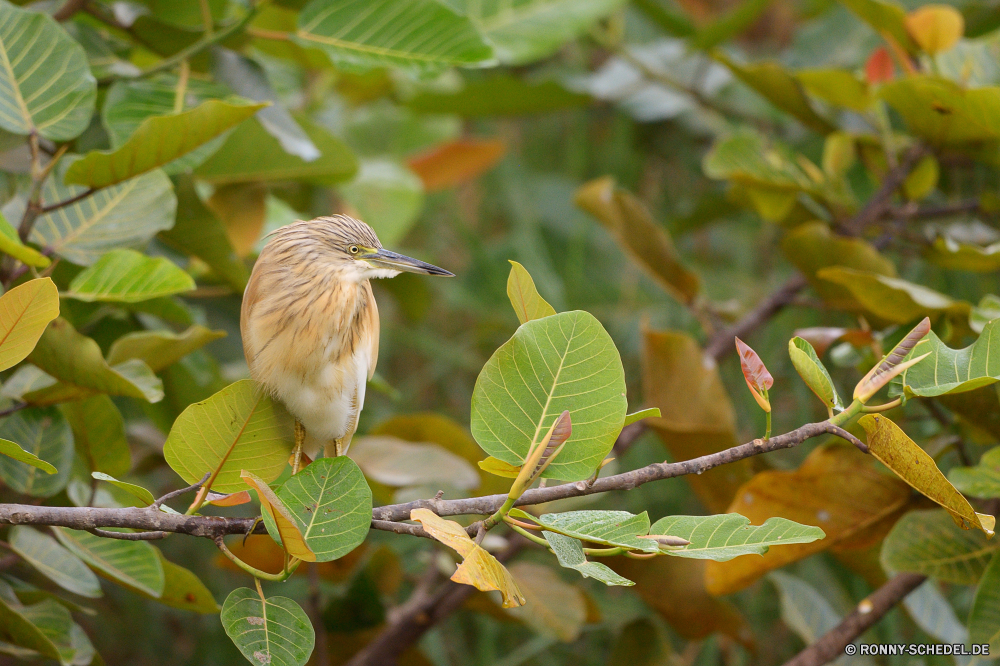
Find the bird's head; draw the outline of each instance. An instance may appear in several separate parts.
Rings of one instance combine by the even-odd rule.
[[[384,249],[373,229],[364,222],[345,215],[334,215],[317,218],[308,222],[299,222],[284,228],[306,226],[295,230],[295,236],[302,232],[308,234],[310,241],[318,242],[321,253],[320,260],[334,266],[346,279],[358,281],[375,278],[391,278],[403,272],[442,276],[454,276],[451,272],[417,259]]]

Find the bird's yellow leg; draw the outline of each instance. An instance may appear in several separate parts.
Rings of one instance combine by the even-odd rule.
[[[297,420],[295,420],[294,425],[295,446],[293,452],[292,467],[293,475],[299,471],[302,455],[303,447],[306,436],[306,428]]]
[[[328,453],[332,451],[334,457],[344,455],[343,446],[343,438],[332,439],[326,450]]]

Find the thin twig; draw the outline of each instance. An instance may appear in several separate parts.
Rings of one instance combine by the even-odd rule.
[[[199,490],[206,482],[211,475],[211,472],[207,472],[201,479],[201,480],[187,487],[177,490],[172,491],[155,500],[148,508],[158,510],[165,501],[169,500],[193,491]]]
[[[97,536],[113,539],[129,541],[143,541],[163,539],[167,536],[167,533],[162,531],[144,532],[118,532],[105,530],[97,528],[86,529],[86,531]]]

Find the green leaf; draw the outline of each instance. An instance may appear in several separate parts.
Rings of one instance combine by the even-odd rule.
[[[881,564],[886,570],[917,573],[942,581],[962,585],[973,585],[977,583],[994,553],[1000,549],[1000,541],[989,538],[979,530],[965,530],[957,526],[949,514],[945,510],[910,511],[898,521],[886,537],[881,552]]]
[[[990,654],[995,654],[1000,648],[1000,555],[994,554],[978,585],[969,618],[968,625],[969,629],[968,642],[975,644],[988,644]]]
[[[58,473],[56,467],[32,454],[24,450],[17,444],[8,440],[0,439],[0,454],[38,468],[50,475]]]
[[[19,411],[0,422],[0,439],[18,443],[23,450],[49,464],[58,471],[54,474],[42,474],[35,463],[19,462],[11,458],[0,457],[0,476],[6,485],[16,492],[37,497],[49,497],[61,491],[68,482],[74,453],[72,432],[67,422],[56,408],[34,408]]]
[[[60,410],[71,426],[76,450],[90,471],[103,473],[113,476],[120,476],[128,473],[132,463],[130,450],[126,438],[123,418],[113,401],[107,395],[96,395],[83,400],[66,403],[60,406]]]
[[[176,420],[164,445],[164,456],[168,464],[188,483],[199,481],[208,472],[213,472],[212,489],[217,492],[230,493],[246,489],[246,483],[239,477],[242,470],[252,472],[268,483],[277,478],[285,467],[292,448],[289,418],[252,380],[241,380],[230,385],[206,400],[189,406]]]
[[[150,491],[138,485],[121,481],[105,473],[95,471],[91,473],[92,478],[107,482],[125,491],[140,502],[141,507],[149,506],[156,500]]]
[[[649,418],[660,418],[661,414],[660,409],[654,407],[645,409],[626,415],[623,427],[630,425],[633,423]]]
[[[838,411],[842,411],[844,407],[828,372],[812,346],[808,341],[796,336],[789,343],[789,354],[793,365],[800,376],[814,394],[829,408],[834,408]]]
[[[176,114],[150,117],[144,120],[124,144],[112,151],[93,151],[73,163],[65,175],[65,183],[83,185],[95,188],[107,187],[167,165],[231,129],[253,115],[268,104],[233,104],[216,100],[208,100],[192,110]]]
[[[953,299],[946,295],[918,284],[872,272],[837,266],[817,270],[817,278],[845,287],[865,310],[887,321],[902,324],[927,316],[934,317],[945,313],[966,317],[971,310],[971,304]]]
[[[127,361],[112,367],[104,360],[99,347],[95,341],[77,332],[65,319],[57,318],[50,324],[29,357],[29,361],[64,384],[77,389],[82,389],[83,396],[99,393],[143,399],[149,402],[157,402],[163,398],[162,383],[141,360]]]
[[[814,95],[835,106],[847,108],[860,113],[867,112],[873,101],[865,82],[854,75],[852,72],[840,69],[797,70],[794,75],[809,94]]]
[[[44,631],[31,620],[38,620],[43,612],[63,614],[68,618],[70,612],[52,600],[46,600],[31,606],[24,606],[18,602],[12,591],[8,595],[0,593],[0,638],[60,662],[62,657],[57,647]],[[5,583],[0,581],[0,592],[10,587]]]
[[[102,593],[98,579],[79,558],[62,546],[52,537],[25,526],[13,526],[10,531],[8,539],[12,550],[24,559],[38,571],[64,589],[84,597],[95,598],[101,597]]]
[[[650,529],[650,534],[675,536],[690,541],[690,545],[663,551],[670,555],[700,559],[708,559],[723,562],[745,554],[764,554],[774,545],[809,543],[825,538],[825,532],[818,527],[803,525],[780,517],[772,517],[759,526],[752,526],[749,519],[739,514],[723,514],[711,516],[668,516],[657,521]]]
[[[294,40],[303,47],[320,47],[337,65],[366,69],[384,66],[395,66],[424,71],[433,71],[452,66],[488,65],[493,53],[468,18],[433,0],[373,0],[363,3],[331,3],[326,0],[312,0],[300,11]]]
[[[840,617],[827,600],[816,588],[800,578],[780,571],[773,571],[766,576],[774,584],[780,595],[782,620],[791,629],[809,646],[840,623]]]
[[[580,540],[550,531],[544,531],[543,535],[556,556],[561,566],[576,570],[585,578],[592,578],[610,586],[631,586],[635,583],[617,574],[605,565],[598,562],[587,562]]]
[[[589,478],[610,450],[621,430],[627,408],[623,368],[613,341],[597,320],[588,313],[575,310],[524,323],[509,341],[500,347],[485,365],[477,380],[472,399],[471,431],[474,437],[487,454],[514,465],[522,464],[532,443],[540,440],[564,410],[569,410],[576,425],[561,454],[544,472],[543,476],[573,481]]]
[[[128,333],[116,339],[112,344],[108,353],[108,362],[112,365],[135,359],[143,360],[154,372],[158,372],[175,363],[190,353],[212,341],[227,336],[225,331],[214,331],[197,324],[179,334],[168,331],[143,331]]]
[[[0,129],[20,135],[28,135],[34,131],[53,141],[65,141],[75,138],[88,127],[96,98],[96,82],[89,70],[84,49],[65,32],[51,16],[18,8],[3,0],[0,5],[0,88]]]
[[[367,159],[360,162],[360,167],[353,180],[342,185],[339,191],[348,203],[358,210],[359,214],[376,232],[381,242],[390,247],[400,242],[416,221],[424,205],[424,187],[420,178],[408,168],[390,160],[382,159]]]
[[[649,533],[649,520],[646,512],[637,515],[624,511],[600,511],[596,510],[574,511],[552,514],[544,514],[536,518],[515,509],[521,517],[530,519],[546,529],[572,538],[612,547],[618,547],[645,552],[654,553],[660,552],[659,546],[654,540],[639,538]]]
[[[159,169],[136,178],[102,189],[71,204],[38,216],[29,240],[41,246],[50,248],[57,254],[77,264],[88,266],[97,261],[105,252],[118,248],[141,248],[159,231],[170,228],[175,221],[176,201],[169,178]],[[83,195],[87,188],[63,185],[62,177],[73,161],[73,156],[64,156],[42,188],[42,206],[50,206]],[[16,212],[23,211],[24,201],[18,199]]]
[[[1000,112],[1000,87],[966,88],[949,80],[930,75],[914,75],[883,84],[879,96],[901,115],[911,133],[936,145],[960,145],[1000,139],[1000,130],[994,120]]]
[[[437,444],[426,442],[409,442],[393,436],[367,436],[355,440],[351,448],[351,457],[359,466],[366,477],[378,483],[393,487],[444,484],[460,490],[471,490],[480,486],[480,476],[469,461]]]
[[[507,294],[521,324],[537,319],[556,314],[555,309],[540,296],[528,271],[518,262],[510,260],[511,268],[507,283]]]
[[[149,596],[158,597],[163,593],[165,581],[163,567],[156,549],[144,541],[129,541],[96,536],[82,531],[56,527],[54,532],[58,540],[68,549],[85,562],[99,574],[108,579]]]
[[[166,559],[158,549],[154,547],[164,571],[164,584],[162,593],[155,599],[159,602],[172,607],[202,614],[214,614],[219,612],[220,608],[211,592],[193,572]]]
[[[454,114],[469,118],[478,117],[515,116],[549,113],[563,109],[587,106],[591,100],[589,96],[571,92],[555,81],[532,82],[506,74],[502,74],[467,82],[458,92],[448,93],[433,91],[423,91],[404,103],[407,107],[420,113],[435,114]]]
[[[897,4],[880,0],[840,0],[842,4],[871,26],[875,31],[881,35],[890,37],[910,54],[917,54],[917,48],[910,36],[905,24],[905,10]]]
[[[932,155],[924,155],[913,168],[902,184],[902,190],[909,201],[920,201],[932,193],[937,186],[940,172],[937,159]]]
[[[8,255],[29,266],[37,268],[46,268],[51,264],[51,260],[47,257],[33,248],[22,243],[17,233],[4,216],[0,213],[0,252]]]
[[[469,17],[476,26],[494,46],[496,54],[502,63],[510,65],[524,64],[552,55],[567,42],[585,34],[600,19],[612,13],[624,4],[624,0],[517,0],[507,3],[484,3],[471,0],[445,0],[455,10]]]
[[[952,393],[967,392],[1000,380],[1000,320],[995,320],[985,325],[979,337],[972,345],[959,350],[951,349],[932,331],[918,343],[906,360],[930,352],[930,356],[904,371],[901,376],[904,389],[908,395],[931,397]],[[994,331],[998,341],[993,341]]]
[[[987,273],[1000,270],[1000,243],[994,243],[987,246],[981,246],[957,242],[948,236],[938,236],[927,251],[926,256],[931,262],[948,269]]]
[[[303,666],[311,655],[315,641],[315,634],[312,624],[306,614],[293,600],[283,597],[272,597],[262,601],[256,591],[246,588],[238,588],[228,595],[223,605],[220,618],[226,632],[243,655],[255,666]]]
[[[308,162],[283,150],[279,142],[255,118],[243,123],[230,134],[223,146],[216,151],[194,171],[197,177],[217,185],[244,182],[300,180],[321,185],[330,185],[349,179],[356,173],[358,166],[356,157],[343,143],[326,130],[302,117],[296,117],[297,121],[321,153],[321,158]]]
[[[371,525],[372,495],[361,469],[349,457],[320,458],[286,481],[277,494],[296,520],[307,545],[316,556],[316,561],[325,562],[337,559],[352,551],[364,541]]]
[[[47,278],[30,280],[0,296],[0,370],[5,370],[17,364],[29,355],[50,322],[59,315],[59,298],[58,289],[51,279]]]
[[[1000,498],[1000,447],[994,447],[982,455],[977,465],[969,467],[953,467],[948,474],[949,481],[959,489],[962,493],[981,498]]]
[[[189,291],[195,288],[195,283],[191,276],[164,257],[149,257],[133,250],[121,249],[107,252],[95,263],[81,272],[73,279],[65,296],[79,300],[90,302],[96,301],[133,303]]]

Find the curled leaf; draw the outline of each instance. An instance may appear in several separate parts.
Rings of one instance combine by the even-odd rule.
[[[930,330],[930,319],[925,317],[893,349],[890,353],[859,382],[854,391],[854,398],[865,402],[869,399],[896,376],[925,358],[927,354],[902,362],[916,345]]]
[[[803,338],[796,337],[789,341],[789,354],[793,365],[800,376],[810,389],[828,408],[833,409],[843,410],[843,406],[829,373],[819,358],[811,344]]]
[[[771,407],[767,395],[767,391],[773,384],[773,378],[756,352],[736,336],[735,341],[740,360],[742,372],[749,388],[758,405],[766,412],[771,412]]]
[[[315,562],[316,556],[306,543],[305,539],[292,514],[285,506],[270,487],[259,477],[243,469],[240,476],[250,486],[257,491],[262,510],[273,520],[277,527],[282,544],[290,555],[304,561]]]

